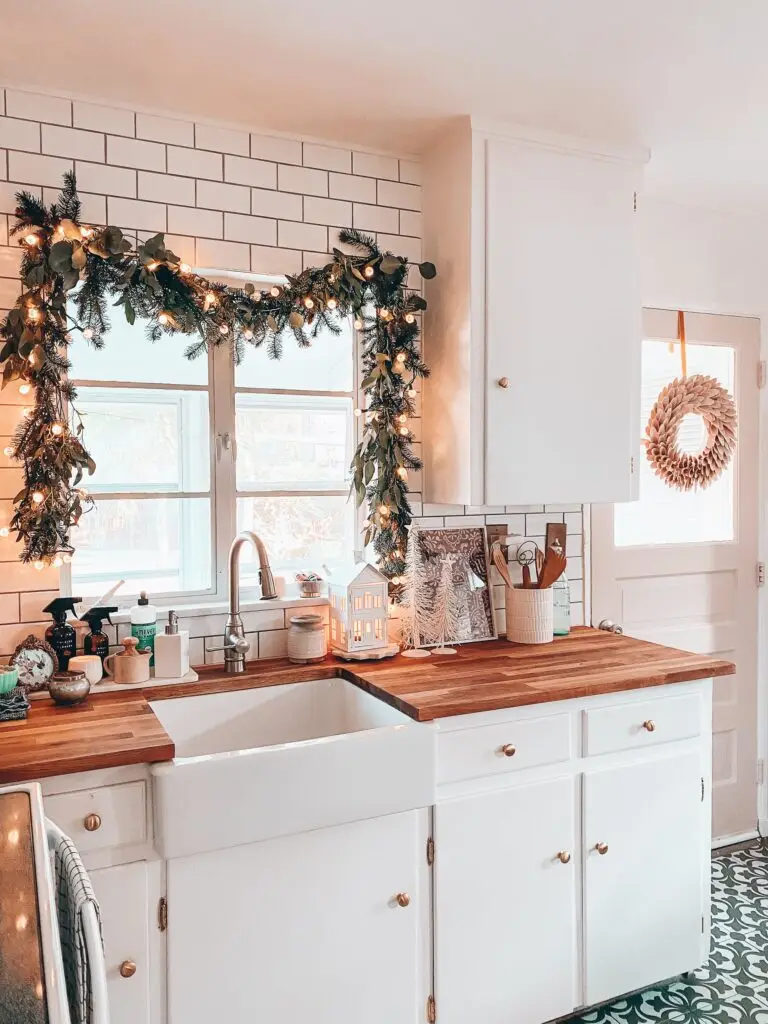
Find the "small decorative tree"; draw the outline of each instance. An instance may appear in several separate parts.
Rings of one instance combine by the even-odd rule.
[[[403,592],[401,607],[403,614],[401,621],[401,640],[404,646],[403,656],[413,658],[424,658],[429,656],[430,652],[421,647],[423,640],[423,588],[427,580],[427,575],[420,549],[417,526],[412,525],[409,530],[406,554],[406,570],[402,578]]]
[[[429,633],[438,643],[433,652],[437,654],[451,655],[457,653],[455,648],[446,646],[447,641],[458,635],[461,608],[458,591],[454,582],[454,566],[455,556],[450,554],[445,556],[441,566],[440,575],[430,616]]]

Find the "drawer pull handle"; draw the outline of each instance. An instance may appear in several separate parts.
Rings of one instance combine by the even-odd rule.
[[[137,967],[135,962],[131,960],[126,960],[121,963],[119,970],[122,977],[127,979],[132,977],[136,974]]]
[[[595,850],[601,855],[606,855],[609,849],[608,845],[604,842],[598,842],[595,847]]]
[[[656,731],[656,723],[650,719],[643,722],[643,727],[646,731],[650,733]]]
[[[567,864],[571,861],[571,856],[570,852],[566,851],[560,851],[557,855],[557,859],[563,864]]]
[[[102,824],[102,818],[96,813],[89,813],[84,820],[84,828],[90,832],[94,832],[100,829]]]
[[[401,892],[395,895],[395,900],[399,907],[404,908],[408,907],[411,902],[411,898],[409,894],[405,892]]]
[[[515,755],[516,751],[516,747],[511,744],[506,744],[501,747],[501,753],[507,757],[511,757]]]

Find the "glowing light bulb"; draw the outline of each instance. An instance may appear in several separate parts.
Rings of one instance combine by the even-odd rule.
[[[147,265],[146,269],[150,272],[154,272],[159,268],[160,264],[156,261],[152,261]]]
[[[381,318],[382,319],[386,320],[389,316],[389,310],[385,308],[383,308],[379,310],[379,314]]]
[[[83,332],[83,337],[87,340],[91,340],[94,336],[94,331],[90,328],[86,328]]]
[[[411,387],[406,390],[406,395],[410,398],[415,398],[417,394],[416,389],[412,387]]]
[[[374,268],[370,265],[366,265],[363,271],[364,277],[369,279],[373,277],[375,272]]]
[[[83,226],[80,230],[82,238],[87,239],[93,236],[94,232],[93,228],[87,226]]]
[[[409,429],[406,427],[401,427],[399,430],[399,434],[404,437],[408,436],[409,434]]]
[[[385,504],[381,504],[378,508],[378,512],[380,516],[385,517],[390,516],[390,511],[389,507]]]
[[[406,467],[398,467],[396,471],[396,475],[402,480],[407,480],[408,474]]]
[[[166,326],[170,323],[171,319],[170,315],[166,312],[161,312],[158,316],[158,321],[162,326]]]
[[[35,491],[32,495],[32,501],[36,504],[41,504],[44,500],[44,494],[39,491]]]
[[[54,558],[52,564],[56,568],[60,568],[63,564],[63,560],[61,556],[57,554]]]
[[[407,357],[405,352],[400,351],[402,352],[398,352],[394,360],[399,363],[405,363]]]
[[[40,243],[40,239],[35,233],[31,233],[26,235],[24,239],[25,243],[30,246],[36,246]]]
[[[371,520],[367,517],[363,522],[363,528],[367,529],[367,528],[371,526]]]
[[[51,428],[51,431],[54,436],[61,436],[64,431],[63,425],[58,423],[54,423]]]
[[[402,413],[396,417],[397,422],[401,424],[403,424],[407,423],[408,418],[406,414]]]
[[[16,917],[15,922],[15,926],[16,930],[20,932],[26,930],[28,923],[28,918],[26,914],[21,914]]]
[[[362,414],[362,410],[358,408],[357,407],[354,411],[355,418],[356,417],[360,417]]]
[[[219,326],[219,331],[222,336],[226,336],[229,332],[229,328],[227,324],[223,324]]]
[[[248,329],[246,329],[243,333],[243,335],[244,339],[249,341],[253,339],[254,335],[252,330]]]
[[[205,308],[208,309],[216,304],[217,299],[215,293],[209,291],[206,293],[204,302],[205,304]]]
[[[0,537],[5,538],[9,536],[10,532],[9,528],[6,526],[2,527],[0,527]]]
[[[363,327],[363,321],[359,318],[355,318],[354,322],[354,326],[356,330],[361,330]]]
[[[281,289],[277,286],[273,286],[270,290],[270,295],[275,298],[279,297],[281,293]]]
[[[9,458],[13,456],[13,448],[10,446],[6,446],[3,451],[5,456]]]
[[[307,309],[311,309],[314,308],[314,302],[311,297],[308,297],[304,299],[304,305]]]
[[[179,267],[179,272],[184,275],[191,273],[191,266],[183,261]]]
[[[22,409],[21,412],[22,417],[26,419],[30,417],[32,413],[33,410],[31,408],[27,407]]]
[[[34,568],[37,572],[42,571],[45,567],[45,563],[39,560],[34,562]]]
[[[62,561],[66,564],[70,564],[72,560],[72,556],[68,553],[64,553],[62,556]]]
[[[398,576],[393,576],[391,580],[392,584],[398,586],[401,582],[401,578]]]
[[[39,321],[40,317],[40,310],[34,306],[29,306],[27,316],[30,321],[35,322]]]
[[[30,393],[31,389],[31,385],[28,383],[24,383],[19,386],[19,393],[22,395],[26,395]]]
[[[407,313],[404,318],[406,323],[410,324],[414,323],[416,318],[415,317],[412,313]]]
[[[329,298],[326,304],[328,309],[332,310],[337,308],[338,303],[335,298]]]

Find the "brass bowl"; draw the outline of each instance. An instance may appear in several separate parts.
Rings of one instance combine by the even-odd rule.
[[[48,685],[50,696],[55,703],[61,705],[75,705],[85,700],[90,693],[91,685],[84,673],[76,672],[57,672],[52,677]]]

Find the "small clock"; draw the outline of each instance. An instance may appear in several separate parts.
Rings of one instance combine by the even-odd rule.
[[[17,646],[10,662],[17,668],[19,677],[19,686],[28,692],[32,692],[47,689],[49,681],[58,667],[58,656],[53,647],[44,640],[30,634],[24,641]]]

